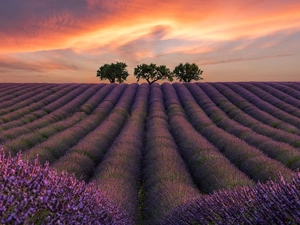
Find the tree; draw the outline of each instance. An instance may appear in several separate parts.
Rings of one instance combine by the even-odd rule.
[[[202,80],[203,78],[199,76],[204,72],[202,70],[198,68],[198,67],[194,62],[193,64],[187,63],[184,64],[184,66],[181,62],[178,66],[176,66],[173,72],[175,77],[181,82],[181,81],[186,82],[190,82],[193,80]]]
[[[134,74],[138,82],[140,79],[144,79],[150,84],[151,84],[159,80],[163,80],[166,79],[170,81],[173,81],[173,75],[169,69],[164,65],[159,66],[155,66],[157,65],[152,63],[149,65],[145,64],[139,65],[135,68],[134,69]]]
[[[100,77],[101,80],[105,80],[108,79],[111,83],[115,83],[116,81],[116,80],[120,83],[121,83],[126,80],[126,79],[129,75],[128,71],[125,69],[127,66],[125,63],[121,62],[115,62],[117,63],[105,64],[98,69],[100,70],[97,70],[97,77]]]

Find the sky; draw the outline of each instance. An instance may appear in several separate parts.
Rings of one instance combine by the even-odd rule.
[[[136,82],[133,72],[136,66],[143,63],[150,64],[165,65],[172,70],[180,63],[196,63],[203,72],[202,76],[205,82],[244,81],[300,81],[300,0],[212,0],[208,1],[204,0],[109,0],[0,0],[0,82],[39,83],[99,83],[100,79],[96,75],[96,71],[103,65],[119,61],[124,62],[128,65],[127,69],[130,74],[126,83]]]

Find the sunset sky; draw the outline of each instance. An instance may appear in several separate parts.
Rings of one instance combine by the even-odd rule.
[[[300,81],[300,0],[212,0],[208,1],[202,0],[106,0],[2,0],[0,6],[0,82],[46,82],[63,83],[67,82],[94,83],[101,82],[96,76],[96,71],[104,64],[119,61],[126,62],[130,76],[126,82],[130,83],[136,81],[133,75],[133,68],[142,63],[155,63],[159,65],[167,65],[172,71],[177,64],[186,62],[195,63],[203,70],[203,77],[205,82],[224,81]]]

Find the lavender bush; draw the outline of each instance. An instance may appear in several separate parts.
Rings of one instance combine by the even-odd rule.
[[[32,131],[28,129],[20,130],[13,129],[9,132],[7,131],[2,133],[9,136],[11,139],[4,142],[3,147],[14,155],[20,150],[24,151],[35,146],[51,136],[57,133],[69,128],[84,119],[87,116],[82,112],[78,112],[76,113],[62,121],[59,121],[55,123],[53,123],[45,127]],[[22,135],[23,131],[27,131],[27,133]]]
[[[5,83],[1,83],[0,97],[0,101],[2,102],[10,99],[23,93],[26,93],[26,90],[23,89],[25,89],[24,84],[19,84],[17,83],[13,84]],[[32,84],[28,84],[25,86],[32,86]]]
[[[264,92],[268,92],[270,94],[265,97],[266,101],[267,101],[271,100],[273,105],[275,105],[279,107],[284,110],[288,109],[287,113],[288,112],[296,116],[299,115],[299,111],[296,109],[300,109],[300,101],[292,96],[289,95],[277,89],[272,87],[266,83],[261,82],[260,84],[259,82],[252,85],[255,87],[261,88],[260,93]]]
[[[171,131],[176,141],[182,155],[186,163],[200,190],[205,193],[209,193],[224,188],[232,188],[238,186],[252,185],[253,181],[249,179],[246,175],[239,170],[212,144],[208,141],[195,130],[188,120],[181,116],[177,116],[169,115],[169,119],[171,127]],[[175,87],[182,94],[178,97],[182,100],[184,106],[190,106],[185,108],[186,112],[195,113],[200,117],[199,120],[205,120],[205,115],[199,113],[200,108],[195,112],[191,112],[198,107],[195,101],[187,89],[182,85],[174,84],[175,88],[171,85],[166,83],[162,85],[166,100],[167,99],[173,96],[177,96]],[[179,99],[177,99],[177,105],[181,108]],[[167,103],[165,107],[168,107]]]
[[[62,119],[65,115],[69,115],[79,108],[87,101],[96,93],[98,88],[97,88],[93,86],[89,86],[89,88],[87,89],[82,90],[82,92],[78,95],[77,95],[70,100],[61,107],[59,108],[63,108],[64,113],[63,116],[61,114],[57,114],[56,112],[56,116],[59,118],[61,117]]]
[[[28,87],[27,90],[22,90],[21,92],[17,93],[13,93],[12,98],[7,100],[0,103],[0,106],[3,110],[3,108],[12,107],[14,108],[15,107],[20,103],[22,104],[22,102],[27,100],[29,98],[40,93],[40,92],[45,89],[43,88],[48,85],[46,84],[35,84],[30,87],[26,86]]]
[[[256,148],[250,146],[245,142],[221,129],[214,125],[207,126],[203,129],[204,122],[205,120],[200,119],[197,121],[191,121],[190,119],[191,124],[196,128],[201,127],[199,131],[202,136],[203,136],[212,143],[237,167],[243,172],[251,178],[257,181],[265,181],[269,179],[269,178],[276,179],[278,172],[281,172],[284,177],[289,178],[291,172],[288,168],[284,166],[279,162],[268,157]],[[187,104],[188,100],[183,98],[188,98],[185,96],[191,96],[191,94],[184,85],[179,85],[173,84],[178,88],[180,95],[179,94],[180,102],[178,98],[177,101],[178,107],[181,107],[180,104],[185,105]],[[164,93],[167,93],[171,91],[171,86],[167,84],[163,84],[163,86],[169,86],[170,88]],[[204,113],[202,113],[201,118],[209,117]],[[172,94],[174,103],[175,102],[176,94]],[[195,124],[197,122],[200,124]]]
[[[300,100],[300,87],[299,82],[280,83],[278,82],[272,82],[268,84],[272,85],[271,86],[291,96],[292,96],[297,99]]]
[[[100,84],[95,87],[97,92],[83,104],[79,107],[79,109],[80,113],[81,111],[88,115],[89,114],[100,104],[103,99],[103,98],[100,97],[103,95],[103,89],[101,89],[108,85],[106,84]],[[113,87],[113,86],[114,85],[110,86]]]
[[[222,83],[214,83],[210,84],[199,84],[199,85],[209,96],[209,90],[210,90],[212,86],[216,89],[223,95],[230,100],[233,104],[252,117],[261,122],[272,127],[280,129],[287,132],[300,134],[300,130],[296,127],[290,124],[284,122],[278,119],[264,111],[258,108],[254,105],[249,102],[244,98],[246,96],[241,96],[239,95],[229,88]]]
[[[89,119],[94,117],[92,115],[86,119],[91,121],[89,128],[96,128],[85,136],[77,139],[80,140],[75,146],[67,150],[67,154],[59,159],[53,166],[60,170],[65,169],[70,172],[74,172],[78,178],[77,174],[83,175],[83,171],[89,172],[84,176],[86,180],[90,177],[95,165],[99,163],[102,158],[107,150],[114,141],[118,135],[122,128],[129,114],[129,110],[136,93],[137,86],[138,85],[134,84],[127,87],[123,94],[118,100],[117,104],[107,117],[101,120],[97,119],[91,120]],[[70,154],[74,154],[75,153],[85,155],[91,159],[94,163],[89,163],[80,169],[73,163],[69,163]],[[105,101],[103,104],[108,104],[108,107],[102,109],[108,109],[112,108],[112,104]],[[84,120],[81,126],[87,126],[87,122],[88,121]],[[98,115],[94,114],[94,116],[103,116],[104,113],[99,113]],[[120,95],[115,95],[114,104],[119,96]],[[84,160],[86,158],[81,158]]]
[[[46,163],[44,167],[39,165],[37,159],[32,163],[21,159],[21,153],[14,158],[5,155],[2,149],[0,155],[0,169],[1,173],[0,182],[0,223],[3,224],[125,224],[134,224],[127,215],[120,211],[117,206],[111,203],[104,195],[100,193],[92,183],[88,185],[82,182],[77,181],[73,176],[69,176],[65,173],[59,173],[52,169]]]
[[[269,126],[261,122],[247,114],[233,104],[224,96],[216,89],[211,86],[205,86],[206,93],[198,86],[194,84],[186,84],[187,88],[189,89],[199,105],[203,109],[205,109],[207,104],[205,100],[208,97],[229,117],[240,124],[250,128],[258,134],[270,137],[274,140],[287,143],[295,147],[300,147],[300,141],[297,135]],[[246,129],[242,132],[236,130],[234,126],[225,125],[226,121],[222,118],[223,120],[218,124],[225,123],[223,124],[229,128],[227,129],[232,129],[231,133],[232,131],[236,135],[242,136]],[[290,128],[289,131],[293,131]],[[249,130],[248,128],[247,134]]]
[[[88,89],[89,86],[82,85],[78,85],[78,87],[76,88],[73,87],[70,92],[69,92],[61,97],[57,100],[52,102],[44,107],[42,109],[48,113],[50,113],[64,105],[68,103],[78,96],[83,92]]]
[[[299,115],[300,101],[297,99],[277,89],[271,87],[265,83],[253,82],[237,82],[238,85],[241,86],[254,94],[262,100],[283,111],[289,114],[294,116],[299,117]],[[272,94],[268,93],[271,92]]]
[[[39,89],[39,94],[34,95],[19,103],[15,104],[11,106],[0,110],[0,114],[1,116],[5,114],[6,118],[9,114],[16,115],[18,114],[23,115],[27,113],[29,113],[40,108],[45,105],[45,99],[50,95],[54,93],[51,91],[56,89],[55,85],[48,85],[43,87],[43,89]]]
[[[155,221],[163,217],[174,207],[200,195],[200,194],[192,178],[184,161],[181,157],[175,141],[169,129],[168,121],[163,117],[165,116],[157,115],[157,111],[163,108],[163,94],[160,85],[152,83],[149,98],[149,110],[146,128],[147,128],[146,141],[143,164],[144,164],[143,172],[142,193],[142,203],[143,219],[146,224],[155,224]],[[161,110],[162,115],[166,113],[165,110]]]
[[[23,155],[19,154],[14,158],[0,154],[0,213],[0,224],[100,224],[198,224],[298,224],[299,192],[300,175],[293,175],[294,171],[300,167],[300,130],[298,126],[299,118],[300,82],[258,82],[220,83],[152,84],[24,84],[0,84],[0,144],[4,146],[6,155],[9,151],[14,156],[22,149]],[[273,182],[252,187],[257,182],[267,182],[271,178]],[[226,188],[234,188],[241,185],[250,185],[230,191]],[[72,177],[53,168],[73,173]],[[48,162],[43,168],[37,162]],[[91,183],[86,184],[75,179],[82,179]],[[33,160],[32,165],[26,160]],[[282,178],[277,178],[280,171]]]
[[[62,104],[58,104],[56,103],[60,101],[60,97],[61,97],[68,94],[71,91],[77,88],[80,85],[68,85],[63,89],[57,92],[56,92],[52,95],[48,96],[46,101],[49,103],[46,106],[55,104],[55,107],[59,107],[58,108],[62,106],[67,103]],[[19,120],[14,120],[9,122],[7,121],[3,124],[0,126],[0,130],[6,130],[18,127],[19,126],[23,126],[24,124],[24,120],[23,122],[20,118]],[[31,113],[30,114],[34,116],[36,120],[48,114],[49,112],[43,108],[41,109]],[[31,124],[29,125],[38,123],[41,121],[36,121],[33,123],[29,123]],[[51,115],[50,118],[51,116],[53,121],[54,117],[54,116]],[[59,112],[62,113],[62,111]],[[61,85],[64,86],[66,85]]]
[[[235,83],[228,83],[224,84],[226,85],[234,91],[242,96],[256,107],[274,117],[289,124],[293,125],[300,129],[300,118],[297,117],[283,111],[269,103],[263,100],[253,93],[253,91],[251,92],[247,90],[239,85]]]
[[[165,218],[158,223],[161,225],[174,225],[203,224],[221,224],[225,225],[238,224],[250,225],[257,224],[271,224],[278,225],[295,224],[300,224],[300,172],[293,174],[291,182],[285,181],[283,177],[279,177],[278,182],[270,181],[264,185],[260,183],[253,188],[245,187],[240,187],[233,190],[225,190],[217,192],[211,195],[207,195],[177,207]]]
[[[125,84],[121,84],[116,87],[107,97],[102,103],[102,108],[104,112],[92,115],[86,118],[68,129],[54,135],[47,139],[47,140],[36,146],[27,150],[24,154],[25,156],[30,158],[30,159],[34,158],[35,154],[40,151],[37,149],[42,149],[42,151],[48,152],[52,157],[48,159],[44,157],[39,159],[48,160],[51,164],[53,159],[58,159],[65,154],[68,150],[74,146],[82,139],[92,131],[102,122],[112,109],[117,102],[127,85]],[[39,154],[43,154],[41,151]],[[45,161],[41,161],[42,164]]]
[[[35,111],[28,115],[33,115],[36,119],[32,122],[24,125],[23,121],[21,120],[12,121],[11,123],[7,123],[4,125],[9,125],[10,129],[1,132],[0,137],[0,141],[4,142],[9,139],[13,139],[23,134],[31,132],[37,130],[35,129],[40,129],[45,128],[45,129],[54,123],[60,122],[64,122],[67,118],[71,116],[70,113],[66,113],[66,107],[69,108],[69,103],[65,104],[58,104],[59,108],[55,109],[52,113],[47,114],[44,110]],[[97,91],[97,98],[100,103],[115,86],[116,85],[108,85],[100,89],[99,94]],[[58,101],[59,102],[58,98],[67,93],[71,90],[76,88],[78,86],[71,85],[66,88],[55,93],[56,97],[47,99],[50,102],[54,102]],[[98,113],[97,107],[93,112]],[[77,108],[73,108],[73,112],[75,112]],[[101,103],[99,105],[98,107],[102,107]],[[100,114],[104,114],[103,112],[99,112]],[[47,97],[54,97],[52,95]],[[79,106],[74,105],[77,107]],[[61,85],[64,86],[66,85]]]
[[[130,111],[131,117],[127,119],[127,120],[119,134],[111,134],[116,138],[108,144],[111,145],[106,147],[107,150],[101,162],[95,170],[92,180],[102,192],[107,194],[112,200],[119,203],[122,208],[128,212],[133,220],[137,222],[139,219],[139,192],[141,177],[141,171],[142,153],[144,138],[144,121],[146,116],[144,112],[147,108],[148,91],[144,86],[140,86],[137,91],[135,101],[130,105],[132,106]],[[120,103],[130,102],[128,97],[127,99],[121,100]],[[119,114],[118,110],[113,112]]]
[[[241,139],[265,153],[268,157],[273,158],[281,162],[290,168],[295,169],[299,168],[300,162],[300,153],[298,149],[284,143],[275,141],[268,137],[258,134],[249,128],[242,125],[232,120],[219,108],[208,97],[203,95],[202,97],[203,101],[198,100],[200,105],[204,111],[217,125],[219,127],[228,132]],[[181,94],[182,102],[185,107],[188,98],[186,96],[182,86],[178,84],[178,90]],[[199,106],[195,105],[195,109]],[[188,85],[191,87],[193,84]],[[205,104],[202,103],[205,102]]]

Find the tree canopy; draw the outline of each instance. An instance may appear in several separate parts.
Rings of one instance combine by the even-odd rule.
[[[201,80],[204,79],[200,76],[203,72],[202,70],[198,68],[198,67],[194,62],[193,64],[187,63],[183,64],[181,63],[177,66],[176,66],[173,72],[174,76],[181,82],[181,81],[186,82],[190,82],[193,80]]]
[[[139,65],[135,68],[134,69],[134,75],[137,79],[138,82],[140,79],[144,79],[150,84],[151,84],[159,80],[165,80],[173,81],[173,75],[171,71],[164,65],[157,66],[157,65],[152,63],[150,64],[143,64]]]
[[[97,74],[96,76],[100,78],[102,80],[108,80],[112,83],[115,83],[117,80],[120,84],[121,83],[126,80],[129,75],[128,71],[126,69],[127,66],[126,63],[120,62],[115,62],[117,63],[105,64],[98,69],[100,70],[97,70]]]

